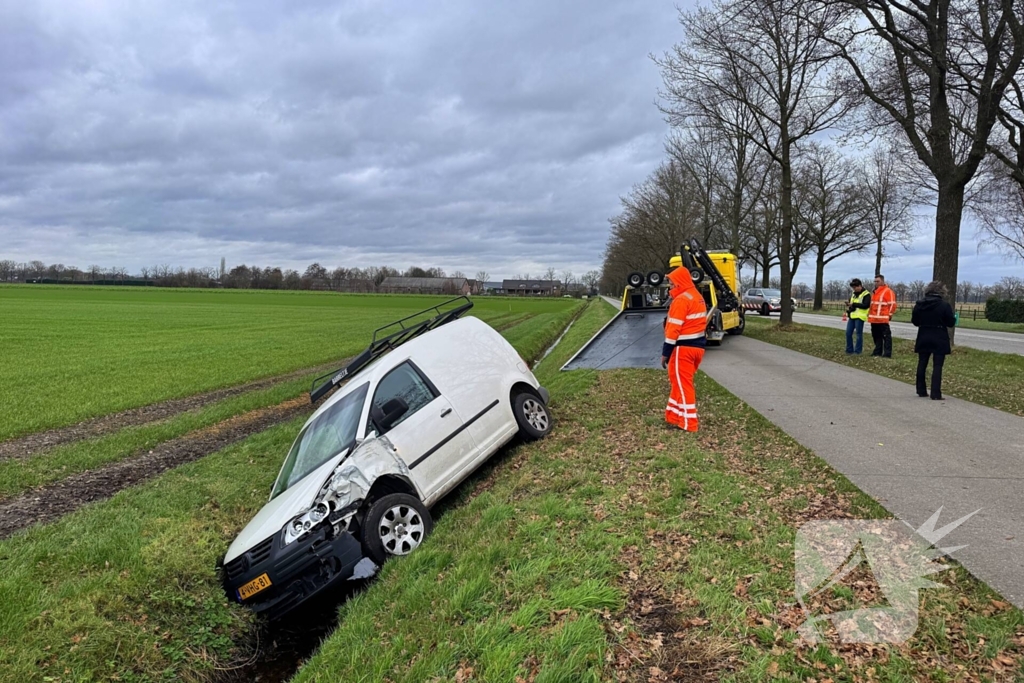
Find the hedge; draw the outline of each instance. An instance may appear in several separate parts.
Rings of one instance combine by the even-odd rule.
[[[985,313],[987,320],[994,322],[1024,323],[1024,300],[1020,300],[1000,299],[993,297],[987,300],[986,304]]]

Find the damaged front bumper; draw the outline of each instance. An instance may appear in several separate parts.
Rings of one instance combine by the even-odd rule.
[[[282,533],[278,533],[255,546],[222,567],[223,586],[229,598],[273,619],[280,617],[337,581],[351,577],[355,566],[364,558],[359,540],[347,531],[336,532],[330,524],[325,524],[290,544],[284,545]],[[267,586],[243,598],[239,590],[259,579],[258,584]]]

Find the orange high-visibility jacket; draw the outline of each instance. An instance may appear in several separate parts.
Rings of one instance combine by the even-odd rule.
[[[888,286],[884,284],[872,293],[868,321],[870,323],[880,324],[889,323],[897,308],[895,293]]]
[[[707,308],[703,297],[694,284],[687,269],[680,267],[669,273],[667,277],[673,286],[670,291],[672,301],[669,308],[665,329],[665,339],[662,353],[663,357],[670,357],[675,346],[706,347],[706,326]]]

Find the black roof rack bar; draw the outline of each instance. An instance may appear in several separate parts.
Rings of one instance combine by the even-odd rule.
[[[315,403],[333,389],[355,374],[372,361],[414,338],[454,320],[473,307],[472,301],[466,296],[460,296],[388,324],[375,330],[370,345],[343,368],[316,378],[312,382],[310,393],[311,403]],[[443,309],[457,302],[462,302],[453,308]],[[397,326],[399,328],[386,334],[381,334]],[[421,317],[431,312],[435,314],[428,318]],[[417,322],[409,322],[418,318]]]

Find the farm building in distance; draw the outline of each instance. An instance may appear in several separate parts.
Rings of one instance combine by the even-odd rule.
[[[558,280],[516,280],[504,279],[502,285],[503,293],[507,295],[522,296],[551,296],[556,295],[560,292],[561,284]]]
[[[384,279],[379,288],[379,292],[388,293],[417,294],[441,294],[458,295],[473,294],[472,287],[466,278],[407,277],[392,276]]]

